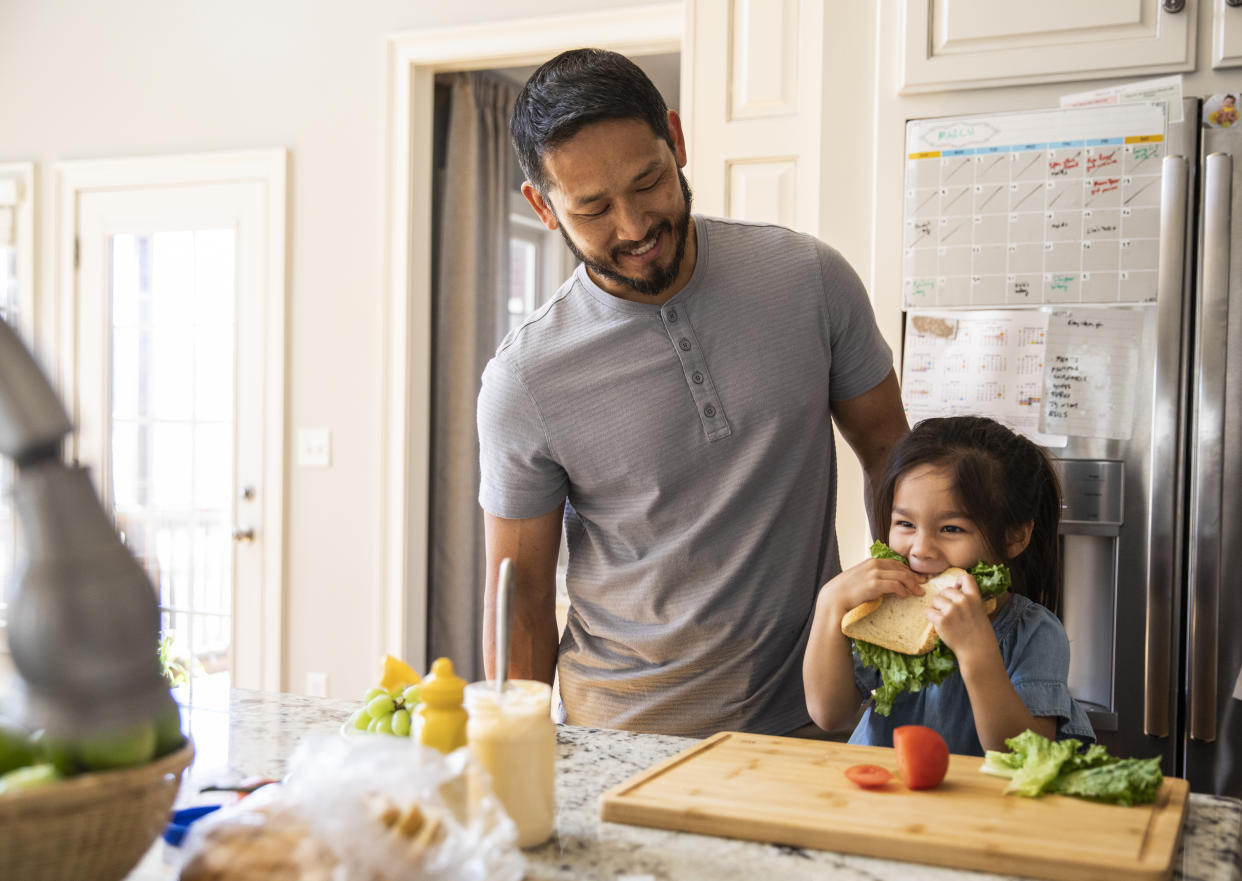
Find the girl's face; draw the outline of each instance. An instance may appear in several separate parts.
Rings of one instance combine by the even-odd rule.
[[[900,477],[895,486],[888,540],[889,547],[906,557],[912,570],[926,576],[936,575],[950,567],[969,569],[981,560],[995,563],[976,524],[965,515],[949,472],[940,466],[919,465]]]

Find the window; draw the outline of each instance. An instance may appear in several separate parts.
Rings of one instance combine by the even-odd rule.
[[[520,192],[513,192],[510,197],[510,250],[508,318],[507,326],[500,328],[502,337],[520,324],[554,294],[573,269],[573,259],[558,233],[547,229],[538,218]]]
[[[30,163],[0,163],[0,318],[9,324],[30,348],[34,349],[33,196],[34,165]],[[6,612],[4,598],[9,584],[20,563],[20,532],[12,500],[15,468],[7,458],[0,456],[0,584],[6,587],[0,590],[0,692],[7,669],[8,646],[4,631]]]
[[[192,689],[203,686],[197,676],[218,677],[227,690],[231,647],[232,578],[230,574],[233,468],[235,237],[232,229],[201,229],[113,235],[111,243],[111,303],[112,363],[110,488],[116,525],[159,591],[162,631],[172,636],[173,657],[186,660]]]

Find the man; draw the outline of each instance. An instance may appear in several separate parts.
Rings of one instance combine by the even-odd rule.
[[[522,191],[548,229],[558,229],[582,264],[549,302],[504,341],[484,373],[478,405],[488,576],[485,600],[485,667],[495,671],[494,612],[498,561],[513,559],[515,620],[509,675],[551,682],[558,671],[565,722],[699,737],[724,729],[784,734],[809,723],[799,672],[817,589],[840,570],[835,534],[834,420],[874,481],[894,442],[908,431],[891,359],[858,276],[834,250],[810,237],[774,226],[692,216],[681,122],[640,69],[617,53],[577,49],[552,59],[534,73],[516,100],[510,129],[526,179]],[[567,537],[569,620],[558,646],[555,618],[555,572],[563,522]]]

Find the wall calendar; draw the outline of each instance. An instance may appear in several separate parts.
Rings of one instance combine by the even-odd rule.
[[[906,310],[933,307],[987,307],[1154,302],[1156,297],[1162,165],[1165,149],[1165,108],[1158,103],[913,120],[907,124],[904,208],[903,305]]]

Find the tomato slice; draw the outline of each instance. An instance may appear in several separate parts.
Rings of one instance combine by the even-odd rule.
[[[882,786],[892,779],[892,772],[882,766],[867,764],[849,766],[844,772],[845,776],[854,783],[864,788],[874,788]]]
[[[905,725],[894,728],[893,743],[896,753],[899,774],[906,786],[913,790],[933,788],[945,778],[949,763],[949,750],[943,738],[933,728],[917,725]]]

